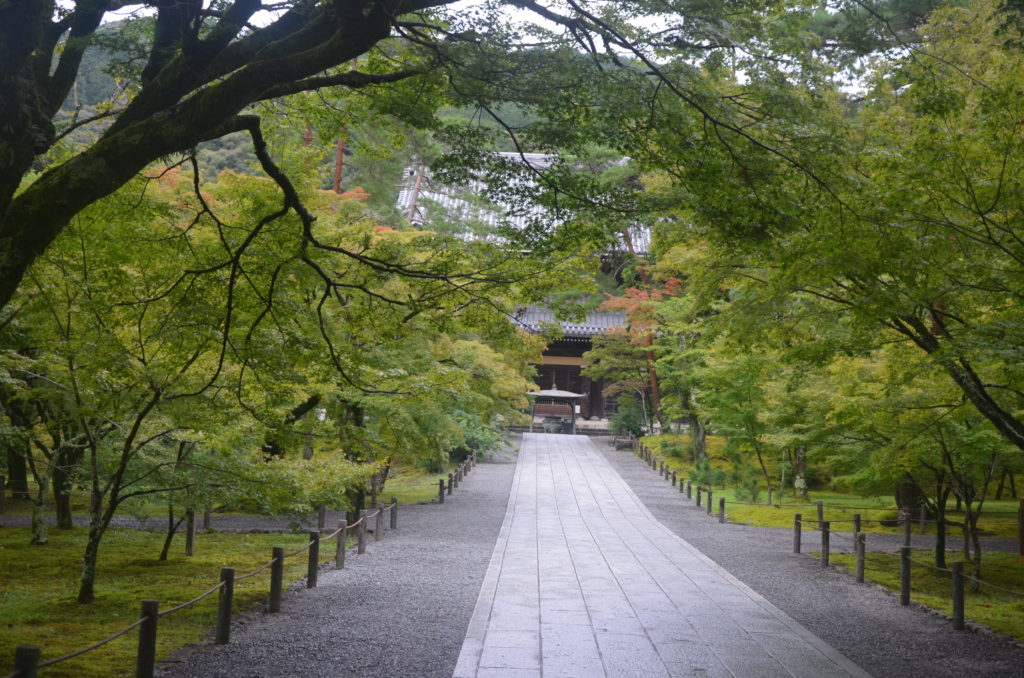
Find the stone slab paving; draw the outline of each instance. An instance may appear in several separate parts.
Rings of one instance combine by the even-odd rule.
[[[867,676],[865,672],[658,522],[592,443],[584,436],[529,434],[524,437],[506,515],[455,670],[455,678],[577,677],[736,676]]]

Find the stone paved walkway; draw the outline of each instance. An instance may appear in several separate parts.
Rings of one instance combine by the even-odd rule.
[[[779,676],[867,676],[859,668],[659,523],[585,436],[527,434],[524,439],[506,515],[455,671],[455,678],[551,676],[564,677],[746,676],[764,678]]]

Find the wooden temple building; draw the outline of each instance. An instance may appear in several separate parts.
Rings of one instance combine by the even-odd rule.
[[[624,325],[626,319],[623,311],[591,311],[579,322],[571,322],[557,319],[551,309],[536,305],[532,305],[522,309],[514,315],[514,321],[531,334],[541,334],[544,328],[557,324],[562,328],[563,336],[552,341],[543,352],[540,365],[536,365],[538,388],[545,390],[560,390],[580,394],[578,419],[604,419],[615,411],[614,397],[603,396],[604,380],[593,380],[581,374],[585,364],[583,354],[591,348],[593,337]]]
[[[560,418],[564,424],[571,419],[573,432],[579,420],[603,420],[615,412],[615,398],[603,396],[604,380],[594,381],[580,373],[585,366],[583,354],[591,348],[593,337],[625,324],[625,312],[590,311],[579,323],[559,320],[551,309],[537,304],[518,309],[512,320],[531,334],[543,334],[553,325],[561,325],[562,337],[548,343],[537,369],[537,386],[543,391],[564,391],[581,396],[559,402],[543,402],[544,398],[532,398],[538,417],[550,419]],[[543,208],[521,204],[514,209],[482,199],[487,190],[483,181],[473,180],[462,186],[451,186],[435,179],[424,164],[406,168],[396,206],[411,224],[443,230],[465,239],[501,242],[496,233],[499,225],[526,229],[531,219],[544,218]],[[551,155],[499,153],[504,159],[527,165],[537,172],[544,172],[555,158]],[[623,251],[646,251],[650,234],[644,228],[630,228],[624,234]]]

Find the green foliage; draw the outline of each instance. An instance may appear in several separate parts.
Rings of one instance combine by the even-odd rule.
[[[280,210],[280,188],[268,179],[227,172],[195,193],[192,176],[171,168],[143,186],[132,186],[86,211],[33,268],[31,282],[19,296],[20,314],[3,335],[9,348],[2,355],[6,402],[28,404],[36,419],[19,429],[42,451],[31,460],[41,470],[60,465],[73,470],[72,482],[93,488],[92,516],[98,526],[84,565],[88,574],[109,517],[152,494],[164,495],[180,509],[217,502],[273,513],[307,513],[320,504],[347,509],[345,496],[395,460],[446,459],[453,448],[493,440],[496,417],[514,418],[524,403],[526,359],[538,349],[535,341],[516,332],[506,316],[513,294],[543,289],[547,283],[529,273],[531,263],[485,244],[467,243],[424,231],[401,231],[379,226],[362,204],[309,188],[301,189],[307,205],[322,216],[313,227]],[[318,171],[315,151],[287,148],[282,157],[294,176],[314,177]],[[303,234],[323,246],[303,246]],[[277,456],[265,458],[267,444]]]
[[[644,434],[648,419],[646,414],[643,410],[644,406],[641,400],[634,393],[624,392],[618,395],[616,412],[610,417],[609,424],[612,432],[618,435],[630,434],[637,437]]]
[[[681,442],[671,441],[662,445],[660,449],[661,454],[667,457],[679,459],[686,459],[692,457],[692,444],[688,445]]]
[[[712,470],[711,465],[708,459],[702,459],[695,463],[690,474],[690,478],[695,484],[707,486],[712,484]]]
[[[759,107],[749,124],[791,141],[783,155],[764,148],[741,156],[701,137],[681,119],[652,143],[656,150],[632,155],[646,173],[647,204],[657,207],[654,280],[681,279],[681,292],[653,303],[659,375],[672,417],[697,412],[727,439],[726,452],[737,462],[733,481],[754,491],[749,465],[755,464],[770,489],[786,474],[799,493],[815,482],[872,493],[910,484],[933,510],[944,505],[944,492],[953,491],[965,504],[968,540],[977,535],[971,524],[991,495],[994,471],[1015,466],[1024,442],[1020,331],[1020,225],[1016,201],[1022,182],[1019,90],[1024,76],[1014,45],[1015,29],[992,3],[970,2],[937,9],[915,34],[921,50],[884,52],[866,63],[867,97],[851,103],[826,71],[805,70],[789,79],[759,68],[742,89],[725,73],[716,84]],[[915,27],[928,4],[892,3],[880,9],[906,18],[893,24],[900,31]],[[824,31],[848,32],[866,17],[847,12],[813,17]],[[879,35],[864,34],[865,44],[837,48],[867,49]]]

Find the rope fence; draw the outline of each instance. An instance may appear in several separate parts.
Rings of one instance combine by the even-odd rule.
[[[126,634],[149,619],[147,617],[143,617],[127,627],[121,630],[116,632],[107,638],[85,648],[80,649],[48,661],[39,663],[38,667],[42,668],[60,663],[99,648],[116,639]]]
[[[387,529],[398,529],[398,501],[393,497],[388,505],[362,510],[358,519],[351,523],[340,519],[336,530],[327,535],[321,534],[324,510],[320,510],[320,529],[309,532],[310,540],[299,549],[285,554],[283,547],[273,547],[271,559],[251,572],[236,577],[234,568],[222,567],[219,583],[190,600],[160,612],[157,600],[142,600],[140,617],[131,624],[99,642],[45,662],[41,661],[41,647],[31,645],[18,645],[15,652],[14,669],[6,678],[37,678],[39,670],[71,659],[95,650],[139,628],[135,678],[153,678],[156,664],[156,645],[158,622],[160,618],[192,606],[215,593],[219,593],[215,640],[215,644],[229,644],[230,638],[234,584],[271,569],[267,613],[280,612],[283,589],[284,561],[306,552],[308,556],[307,563],[306,588],[316,588],[320,566],[319,547],[325,541],[336,540],[334,568],[344,569],[348,530],[356,530],[357,554],[366,553],[366,537],[370,519],[374,520],[374,541],[380,541]],[[459,465],[453,474],[449,474],[456,488],[477,463],[475,452]],[[443,503],[444,490],[443,479],[438,503]],[[389,518],[389,528],[384,527],[385,512]]]
[[[865,523],[877,523],[892,526],[893,519],[870,519],[857,512],[850,518],[824,519],[825,504],[820,501],[804,503],[775,504],[774,507],[815,508],[816,518],[804,518],[801,513],[795,513],[793,523],[793,553],[800,555],[805,528],[810,528],[821,535],[820,559],[822,567],[829,567],[832,536],[853,543],[855,558],[855,581],[864,583],[866,553],[870,552],[900,559],[899,598],[901,605],[909,605],[911,597],[911,564],[950,576],[953,627],[957,630],[965,629],[965,583],[969,582],[1011,596],[1024,599],[1024,593],[984,581],[964,572],[964,562],[956,561],[946,568],[912,557],[911,539],[912,525],[917,523],[921,535],[925,534],[924,525],[939,522],[927,517],[923,506],[919,513],[903,510],[896,507],[864,507],[844,505],[828,505],[829,509],[897,512],[896,522],[902,526],[903,545],[896,551],[867,546],[867,534],[861,530]],[[677,472],[668,468],[663,459],[658,459],[651,448],[639,442],[634,451],[651,469],[656,471],[699,509],[704,508],[708,515],[712,515],[713,488],[689,479],[679,478]],[[986,521],[986,525],[999,524],[1017,524],[1024,541],[1024,501],[1022,499],[1017,521]],[[852,524],[852,536],[831,530],[834,523]],[[720,524],[725,522],[726,498],[719,497],[717,517]],[[766,504],[730,500],[730,504],[745,506],[765,506]],[[767,505],[772,505],[770,491]]]

